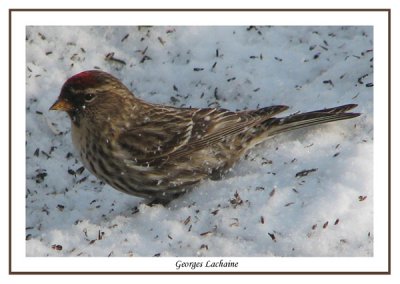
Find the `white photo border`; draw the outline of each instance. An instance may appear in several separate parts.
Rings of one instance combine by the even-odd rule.
[[[187,269],[183,272],[274,273],[388,273],[390,269],[389,201],[390,187],[388,178],[389,166],[388,116],[389,100],[389,80],[389,45],[390,11],[382,9],[378,10],[285,10],[191,11],[174,11],[124,10],[116,11],[30,10],[10,10],[11,72],[10,100],[12,99],[11,117],[12,151],[11,175],[12,197],[10,223],[11,236],[10,245],[10,273],[157,273],[177,272],[176,265],[177,260],[192,261],[239,261],[239,268],[201,268],[194,270]],[[230,258],[174,258],[170,257],[152,258],[106,258],[96,257],[91,259],[74,257],[62,258],[26,257],[25,248],[25,214],[21,214],[25,209],[25,180],[20,177],[25,177],[25,106],[14,102],[25,100],[25,75],[26,70],[25,49],[25,27],[37,25],[71,25],[75,26],[82,25],[208,25],[319,25],[366,25],[374,27],[374,93],[383,94],[374,98],[374,188],[386,189],[374,195],[374,257],[329,257],[323,258],[315,257],[305,258],[301,257],[291,258],[252,257]]]

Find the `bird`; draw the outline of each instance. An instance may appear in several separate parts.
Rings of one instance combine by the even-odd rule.
[[[298,113],[280,117],[275,116],[288,109],[287,105],[275,105],[252,110],[232,111],[221,108],[182,108],[150,103],[138,98],[118,79],[109,73],[98,70],[86,70],[67,79],[61,88],[59,96],[49,110],[66,111],[71,121],[71,130],[72,142],[84,166],[99,179],[121,192],[150,200],[154,203],[166,204],[195,187],[201,182],[208,179],[215,180],[223,178],[236,162],[254,147],[275,135],[289,131],[319,124],[354,118],[361,114],[348,111],[358,106],[355,104],[349,104],[302,113]]]

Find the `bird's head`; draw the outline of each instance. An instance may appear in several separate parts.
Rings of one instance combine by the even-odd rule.
[[[124,99],[133,97],[132,93],[116,78],[105,72],[97,70],[92,70],[79,73],[73,76],[66,81],[62,87],[60,94],[57,100],[50,108],[50,110],[57,110],[67,112],[73,122],[79,124],[79,121],[84,118],[90,118],[109,117],[117,114],[123,104]]]

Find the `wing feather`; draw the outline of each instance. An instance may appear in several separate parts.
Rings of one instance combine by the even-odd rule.
[[[252,111],[233,112],[225,109],[208,108],[206,109],[188,109],[166,108],[153,109],[153,111],[143,116],[147,118],[136,127],[128,129],[119,136],[119,144],[128,154],[130,160],[134,161],[138,165],[157,166],[168,160],[177,159],[214,144],[224,141],[228,136],[237,134],[245,131],[275,114],[286,110],[287,106],[274,106]]]

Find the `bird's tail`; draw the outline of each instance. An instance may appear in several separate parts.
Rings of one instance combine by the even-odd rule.
[[[359,113],[346,112],[358,106],[355,104],[348,104],[332,108],[318,110],[304,113],[294,114],[286,117],[280,118],[273,117],[269,118],[262,122],[260,126],[262,133],[260,138],[264,139],[284,132],[320,124],[336,121],[348,119],[356,117],[360,115]]]

